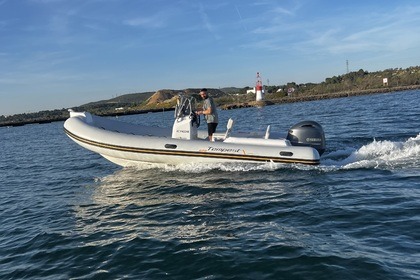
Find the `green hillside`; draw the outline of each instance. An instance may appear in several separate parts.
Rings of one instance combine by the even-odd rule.
[[[130,106],[135,105],[141,104],[144,101],[151,97],[154,93],[155,92],[145,92],[141,93],[133,93],[121,95],[111,99],[92,102],[79,106],[82,107],[94,107],[107,106],[107,104],[109,104],[113,106],[118,105]]]

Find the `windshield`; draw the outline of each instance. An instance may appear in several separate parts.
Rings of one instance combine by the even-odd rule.
[[[189,98],[183,95],[179,95],[175,111],[175,118],[180,118],[185,116],[189,116],[194,113],[195,107],[195,100],[193,97],[189,97]]]

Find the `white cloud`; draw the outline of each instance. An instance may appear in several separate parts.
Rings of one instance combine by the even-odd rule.
[[[271,13],[269,20],[262,22],[251,32],[259,36],[249,38],[250,42],[245,47],[274,51],[282,49],[281,45],[285,43],[289,46],[290,51],[306,54],[336,54],[364,53],[368,55],[387,51],[396,52],[411,48],[420,47],[420,37],[418,29],[420,25],[420,7],[398,7],[393,10],[385,11],[375,11],[360,14],[341,12],[329,17],[313,16],[304,20],[300,17],[293,17],[299,13],[297,8],[288,10],[278,7],[272,10],[282,15],[276,16]],[[281,16],[287,14],[287,19]]]
[[[153,15],[155,16],[143,17],[145,16],[133,18],[128,20],[124,20],[123,23],[130,26],[134,27],[149,28],[161,28],[166,26],[166,24],[165,20],[157,15]]]
[[[203,24],[206,30],[212,34],[216,40],[220,40],[221,38],[221,37],[217,31],[216,27],[212,24],[207,14],[203,5],[201,4],[200,3],[199,10],[200,16]]]
[[[273,14],[280,15],[287,15],[291,16],[295,15],[295,11],[293,10],[289,10],[283,7],[277,6],[279,7],[275,7],[272,11]]]

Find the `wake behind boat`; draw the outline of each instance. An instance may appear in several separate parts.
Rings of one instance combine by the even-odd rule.
[[[99,154],[112,162],[122,166],[131,166],[137,163],[162,163],[171,164],[235,162],[258,163],[272,162],[281,163],[294,163],[314,165],[319,165],[320,156],[325,150],[325,138],[323,128],[315,121],[304,121],[292,126],[284,137],[271,132],[269,125],[265,133],[251,132],[235,132],[233,128],[234,121],[230,118],[225,132],[213,134],[213,141],[208,140],[207,131],[199,130],[200,118],[195,113],[195,99],[191,97],[180,96],[175,111],[175,120],[172,128],[165,128],[127,123],[93,115],[88,112],[75,112],[70,110],[70,118],[65,121],[64,130],[71,139],[83,147]]]

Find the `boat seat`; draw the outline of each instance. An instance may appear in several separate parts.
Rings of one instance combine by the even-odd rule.
[[[213,141],[217,141],[224,140],[229,137],[230,133],[231,133],[234,122],[233,119],[230,118],[228,121],[227,125],[227,129],[225,133],[213,133],[212,140]]]

